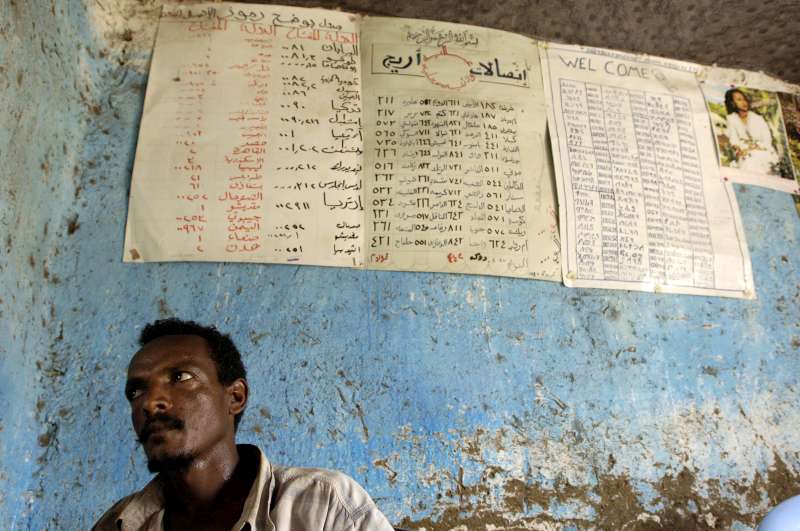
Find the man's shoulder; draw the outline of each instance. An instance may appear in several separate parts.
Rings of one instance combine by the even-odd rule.
[[[275,466],[273,472],[279,497],[286,496],[291,498],[308,497],[321,501],[324,499],[339,504],[350,519],[356,520],[377,508],[367,492],[358,482],[348,475],[336,470],[320,468],[292,467]]]
[[[273,472],[278,488],[285,490],[330,489],[348,505],[359,505],[367,501],[372,501],[367,493],[356,480],[344,473],[336,470],[322,468],[292,467],[275,466]]]
[[[163,501],[158,480],[154,479],[143,488],[120,499],[109,508],[92,527],[92,531],[117,531],[119,527],[118,522],[124,517],[126,524],[126,529],[131,528],[137,529],[163,508]]]

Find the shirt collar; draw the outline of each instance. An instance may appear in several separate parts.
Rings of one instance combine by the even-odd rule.
[[[240,452],[258,452],[259,460],[259,468],[258,473],[245,502],[241,516],[238,522],[234,525],[233,529],[237,531],[241,530],[245,524],[249,524],[249,529],[252,530],[262,529],[258,525],[259,515],[268,515],[270,509],[269,505],[274,484],[272,480],[272,472],[271,465],[263,452],[257,447],[250,445],[239,445]],[[267,505],[262,508],[262,504]]]
[[[237,445],[241,453],[252,453],[257,452],[259,461],[258,473],[246,499],[241,516],[232,529],[239,531],[248,523],[250,531],[264,528],[274,530],[274,526],[269,519],[270,503],[274,486],[272,479],[272,467],[266,456],[258,447],[251,445]],[[163,484],[159,476],[155,476],[143,489],[136,493],[120,514],[117,520],[118,527],[124,531],[134,530],[163,531],[162,523],[164,508]],[[258,525],[260,519],[264,523]],[[263,518],[258,517],[265,514]]]

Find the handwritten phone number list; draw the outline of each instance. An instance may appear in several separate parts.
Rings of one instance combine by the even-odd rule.
[[[711,288],[715,286],[713,249],[703,189],[702,174],[689,101],[683,97],[560,79],[561,111],[564,119],[571,188],[567,190],[574,206],[574,223],[568,236],[575,239],[577,264],[570,264],[578,279],[644,282],[667,285]]]

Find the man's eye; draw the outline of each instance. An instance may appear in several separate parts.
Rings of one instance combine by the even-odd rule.
[[[180,372],[176,372],[173,376],[173,380],[176,382],[180,382],[189,380],[193,378],[194,377],[191,373],[183,371],[178,371]]]
[[[131,389],[126,392],[126,395],[129,401],[131,401],[137,398],[142,395],[142,390],[137,388],[138,389]]]

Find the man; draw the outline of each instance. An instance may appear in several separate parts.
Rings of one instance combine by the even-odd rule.
[[[392,527],[367,494],[353,479],[339,472],[320,469],[286,468],[273,465],[256,446],[235,444],[235,433],[247,403],[248,387],[240,354],[229,337],[210,327],[202,326],[194,322],[169,319],[147,325],[141,333],[139,350],[129,364],[125,393],[130,403],[133,428],[145,451],[149,470],[158,474],[144,489],[119,501],[101,517],[93,528],[99,531],[111,530],[170,531],[180,530],[287,531],[391,531]]]

